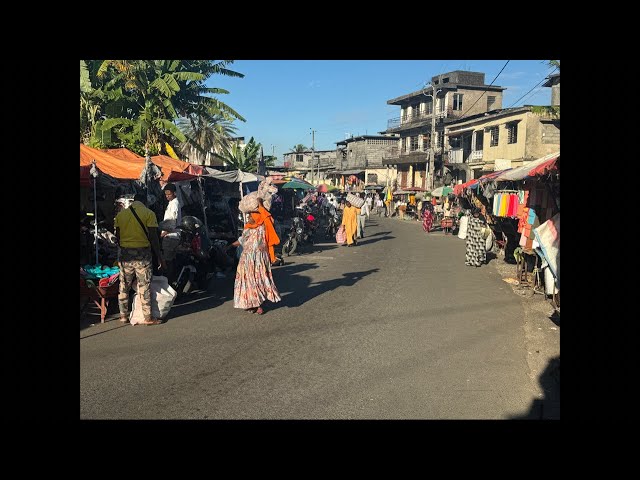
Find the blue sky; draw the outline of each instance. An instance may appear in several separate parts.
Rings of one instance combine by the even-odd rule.
[[[540,82],[554,70],[545,60],[503,60],[236,60],[229,68],[245,75],[244,79],[215,75],[207,81],[208,86],[226,89],[231,93],[217,96],[244,117],[246,122],[237,122],[237,136],[244,136],[246,142],[252,136],[264,146],[264,155],[276,154],[280,165],[284,154],[297,144],[312,145],[311,129],[315,130],[315,150],[331,150],[336,148],[335,142],[345,139],[349,135],[375,135],[386,129],[388,119],[400,116],[400,107],[386,104],[387,100],[421,89],[435,75],[455,70],[484,72],[486,85],[507,65],[493,84],[507,88],[503,95],[503,107],[550,104],[551,88],[541,86]]]

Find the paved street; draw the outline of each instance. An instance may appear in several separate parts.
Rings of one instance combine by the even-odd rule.
[[[286,258],[287,264],[273,270],[283,301],[275,305],[267,304],[267,312],[262,317],[233,308],[233,278],[212,280],[208,292],[188,295],[183,303],[174,305],[165,324],[151,327],[123,325],[114,320],[80,330],[80,415],[82,419],[503,419],[527,416],[539,389],[528,362],[523,303],[495,268],[495,259],[481,268],[464,266],[465,241],[438,232],[426,236],[419,223],[372,216],[360,245],[353,248],[321,243],[313,251]]]

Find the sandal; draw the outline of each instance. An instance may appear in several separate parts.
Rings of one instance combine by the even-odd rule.
[[[255,313],[259,315],[262,315],[264,313],[264,309],[263,311],[262,307],[258,307],[253,313]]]
[[[162,320],[160,319],[152,319],[154,318],[140,322],[140,325],[158,325],[162,323]]]
[[[256,313],[257,308],[255,307],[251,308],[245,309],[247,312],[252,313]]]
[[[129,321],[128,317],[121,317],[117,320],[119,320],[119,322],[125,323],[129,323]]]

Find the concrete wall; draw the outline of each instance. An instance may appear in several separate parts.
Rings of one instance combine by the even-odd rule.
[[[463,109],[461,112],[457,111],[453,112],[454,115],[463,116],[469,116],[482,113],[487,112],[487,96],[495,96],[496,100],[491,109],[498,109],[502,108],[502,92],[496,92],[488,91],[483,95],[484,90],[475,90],[459,88],[456,92],[447,92],[447,106],[453,107],[453,97],[454,93],[463,94]],[[478,100],[481,96],[482,98]]]
[[[342,169],[352,169],[377,168],[384,168],[382,165],[383,155],[389,156],[394,149],[397,149],[398,143],[398,138],[378,139],[371,139],[367,138],[347,143],[346,147],[347,155],[346,162],[342,161]]]

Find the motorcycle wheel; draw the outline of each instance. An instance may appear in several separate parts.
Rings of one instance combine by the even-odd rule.
[[[184,274],[180,279],[180,283],[176,285],[175,291],[177,292],[176,299],[179,298],[184,294],[188,294],[193,288],[194,280],[194,274],[191,272]]]
[[[289,256],[294,253],[297,247],[297,240],[294,238],[289,237],[283,244],[282,247],[282,254],[288,256]]]

